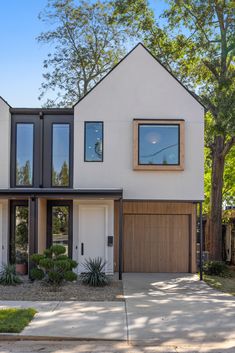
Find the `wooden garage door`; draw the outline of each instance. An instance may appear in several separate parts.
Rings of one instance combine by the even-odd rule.
[[[161,215],[141,214],[127,215],[124,216],[124,242],[123,246],[124,252],[124,272],[189,272],[189,215]]]

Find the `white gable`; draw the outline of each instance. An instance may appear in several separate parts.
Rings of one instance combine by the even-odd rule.
[[[159,63],[148,51],[142,44],[139,44],[110,72],[79,102],[74,106],[76,107],[86,100],[92,99],[93,95],[98,95],[101,90],[114,90],[118,95],[122,92],[130,97],[132,96],[128,89],[129,88],[135,87],[135,96],[132,98],[139,100],[148,99],[148,102],[156,100],[161,102],[171,100],[174,104],[174,115],[176,107],[180,103],[181,99],[185,103],[198,105],[200,109],[203,109],[202,105],[188,92],[186,88]]]
[[[74,187],[124,187],[124,198],[139,199],[196,200],[203,199],[203,155],[204,125],[203,120],[204,110],[201,104],[140,44],[92,90],[75,106],[74,149]],[[133,119],[185,119],[185,170],[180,172],[146,171],[133,171],[133,132],[132,127]],[[104,121],[104,163],[87,163],[83,162],[84,148],[84,121]]]

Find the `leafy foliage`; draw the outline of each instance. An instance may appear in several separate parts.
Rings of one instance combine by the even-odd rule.
[[[103,262],[102,258],[98,257],[98,258],[86,260],[84,264],[84,266],[85,272],[80,275],[81,279],[83,283],[91,286],[98,287],[104,286],[108,284],[109,282],[108,278],[104,272],[105,262]]]
[[[36,268],[31,270],[31,278],[37,280],[41,280],[43,279],[49,284],[56,288],[61,285],[65,281],[73,281],[77,279],[77,275],[73,271],[77,266],[77,262],[69,258],[68,256],[64,255],[66,251],[65,247],[61,245],[52,245],[50,248],[45,250],[43,255],[39,254],[35,254],[31,256],[31,260],[38,266]]]
[[[44,271],[42,269],[38,268],[32,268],[30,274],[31,272],[31,278],[35,280],[42,280],[44,277]]]
[[[0,272],[0,284],[3,285],[16,285],[21,283],[21,281],[18,275],[16,274],[16,270],[15,265],[9,264],[5,264],[7,265],[4,265],[2,270]]]
[[[230,272],[229,272],[228,268],[224,262],[218,261],[208,261],[204,263],[203,268],[204,273],[207,275],[217,276],[228,277],[230,276]]]
[[[72,0],[60,1],[62,0],[49,0],[45,11],[40,14],[40,18],[50,26],[51,30],[43,33],[37,38],[40,43],[49,44],[54,48],[53,52],[48,54],[47,58],[44,62],[45,73],[40,98],[41,100],[48,90],[56,92],[55,98],[46,101],[47,107],[52,106],[70,106],[87,93],[90,88],[116,64],[124,52],[124,45],[127,34],[116,22],[111,20],[113,11],[112,2],[108,1],[98,1],[94,2],[86,1],[80,1],[76,3]]]

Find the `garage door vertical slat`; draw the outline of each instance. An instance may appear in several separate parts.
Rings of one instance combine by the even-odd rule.
[[[189,215],[165,215],[134,214],[132,215],[124,215],[124,272],[189,272],[189,250],[190,246],[189,239]]]

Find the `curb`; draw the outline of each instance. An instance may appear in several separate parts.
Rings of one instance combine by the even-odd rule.
[[[14,334],[15,333],[10,334],[0,333],[0,341],[95,341],[100,342],[104,341],[111,342],[128,342],[127,339],[116,339],[100,338],[80,337],[76,337],[70,336],[72,337],[64,336],[66,337],[60,336],[37,336]]]

